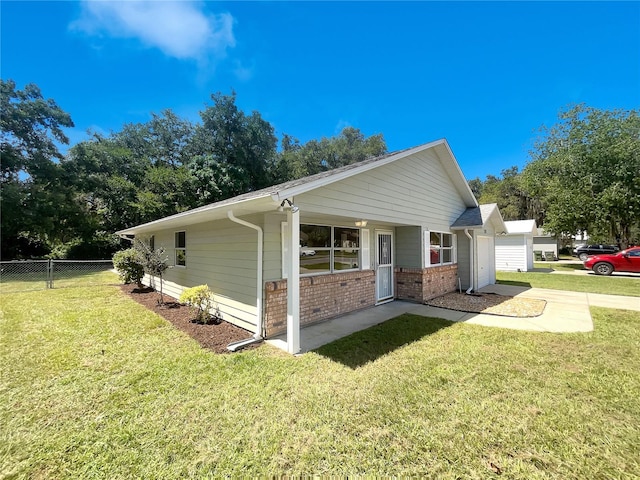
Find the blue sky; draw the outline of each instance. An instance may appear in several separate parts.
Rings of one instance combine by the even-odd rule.
[[[21,89],[27,83],[37,83],[46,98],[53,98],[74,120],[76,127],[68,132],[73,144],[86,138],[87,128],[104,133],[121,130],[122,124],[149,120],[150,114],[168,108],[195,122],[213,92],[237,91],[237,104],[248,113],[256,109],[274,126],[279,137],[285,132],[303,141],[337,134],[346,125],[357,127],[367,135],[383,133],[390,152],[446,137],[467,179],[496,175],[506,168],[525,165],[531,144],[540,125],[553,125],[560,109],[573,102],[604,109],[637,109],[640,105],[640,2],[586,2],[317,2],[63,2],[1,1],[1,78],[14,80]]]

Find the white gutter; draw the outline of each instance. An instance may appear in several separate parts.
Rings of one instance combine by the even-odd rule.
[[[227,215],[230,220],[241,225],[254,229],[258,232],[257,247],[257,306],[257,313],[256,317],[257,321],[256,332],[252,338],[232,343],[227,346],[229,350],[234,351],[249,344],[258,342],[263,340],[263,314],[262,310],[263,296],[263,232],[262,228],[256,225],[235,217],[232,210],[228,210]]]
[[[474,256],[473,241],[473,237],[470,235],[468,227],[464,231],[465,235],[469,238],[470,258],[470,287],[466,290],[465,294],[469,294],[473,291],[474,279]]]

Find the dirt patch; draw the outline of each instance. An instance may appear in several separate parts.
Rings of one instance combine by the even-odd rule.
[[[489,293],[468,295],[454,292],[429,300],[427,305],[454,310],[473,313],[480,313],[514,317],[535,317],[542,314],[547,302],[543,300],[512,297]]]
[[[163,317],[178,329],[186,333],[193,338],[203,347],[217,353],[231,353],[226,348],[229,343],[246,339],[252,336],[251,332],[224,321],[217,324],[206,325],[194,323],[194,314],[190,308],[177,302],[172,298],[165,295],[165,305],[158,305],[159,294],[151,288],[138,289],[135,285],[122,285],[121,290],[135,301]],[[244,349],[255,348],[261,344],[252,344]]]

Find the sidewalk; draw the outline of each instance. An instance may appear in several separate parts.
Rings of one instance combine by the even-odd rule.
[[[451,321],[519,330],[562,333],[577,332],[588,332],[594,329],[589,307],[594,306],[617,309],[640,310],[640,298],[522,287],[496,284],[481,289],[480,293],[493,293],[509,296],[519,296],[546,300],[547,304],[542,315],[531,318],[522,318],[462,312],[402,301],[395,301],[349,314],[324,322],[303,328],[300,333],[301,352],[309,351],[355,332],[389,320],[405,313],[415,314],[420,316],[441,318]],[[267,340],[268,343],[286,351],[286,334]]]

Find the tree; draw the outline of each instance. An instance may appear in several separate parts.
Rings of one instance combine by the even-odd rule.
[[[277,142],[272,125],[263,119],[259,113],[255,111],[247,115],[235,105],[236,95],[233,91],[229,96],[218,93],[210,95],[214,105],[207,106],[200,114],[203,124],[197,125],[188,147],[191,158],[188,167],[195,179],[198,196],[208,202],[215,201],[263,188],[273,183],[273,168],[275,163]]]
[[[488,175],[484,182],[477,178],[468,182],[479,203],[483,204],[492,203],[496,203],[498,206],[504,219],[508,221],[511,220],[536,219],[538,225],[542,225],[543,220],[536,201],[527,192],[522,182],[522,178],[517,166],[512,167],[501,171],[501,177],[497,177],[492,175]]]
[[[56,146],[55,141],[66,145],[70,142],[61,127],[73,127],[74,125],[69,114],[63,111],[53,99],[44,99],[39,88],[34,84],[27,84],[24,90],[16,90],[16,82],[0,80],[0,106],[2,113],[0,120],[1,133],[0,152],[2,160],[2,182],[12,179],[17,180],[21,173],[32,178],[50,176],[55,167],[54,159],[61,160],[62,156]]]
[[[1,254],[3,258],[14,258],[22,256],[41,255],[49,250],[49,238],[56,235],[64,217],[54,208],[65,195],[60,189],[59,166],[57,162],[63,158],[55,143],[68,144],[68,139],[62,129],[74,126],[70,116],[51,99],[44,99],[39,88],[33,84],[27,84],[23,90],[16,90],[16,82],[0,80],[0,148],[1,168],[0,185],[1,189],[0,206],[2,212],[1,227]]]
[[[158,304],[163,305],[164,303],[163,290],[163,277],[164,273],[169,267],[168,262],[168,258],[163,247],[156,249],[152,248],[148,239],[137,237],[134,240],[134,249],[138,252],[138,257],[144,269],[144,272],[153,277],[158,277],[160,285]]]
[[[382,155],[388,151],[382,134],[377,134],[367,138],[359,129],[352,127],[345,127],[338,136],[319,140],[312,140],[301,146],[297,139],[287,135],[283,135],[282,150],[276,169],[278,181],[282,182],[303,177],[365,160],[365,159]]]
[[[531,153],[531,161],[524,170],[523,181],[530,194],[539,199],[544,210],[544,223],[547,230],[557,234],[574,234],[586,230],[593,241],[613,242],[625,246],[631,243],[637,243],[640,223],[640,119],[638,110],[601,110],[583,105],[577,105],[560,112],[558,123],[550,128],[543,127]]]

